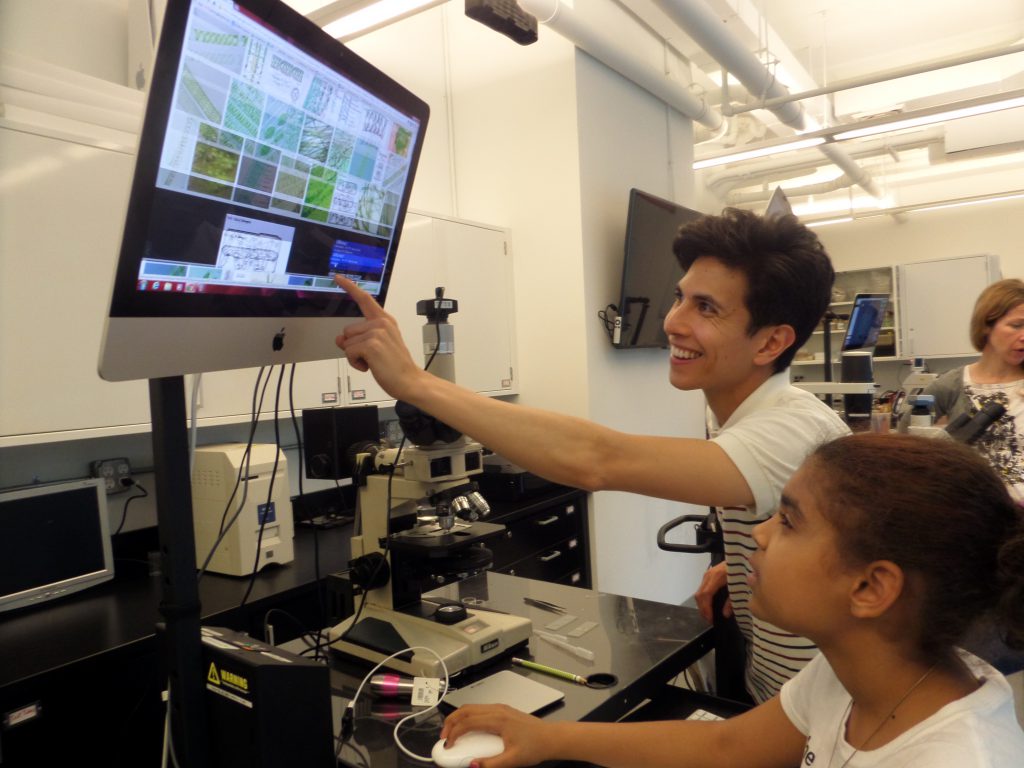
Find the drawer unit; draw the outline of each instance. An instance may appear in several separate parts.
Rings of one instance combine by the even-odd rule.
[[[569,584],[583,587],[584,578],[583,569],[586,561],[578,538],[570,538],[552,545],[527,557],[499,570],[510,575]]]
[[[490,521],[499,522],[507,527],[502,537],[491,541],[488,545],[494,554],[494,568],[500,569],[507,565],[520,560],[535,552],[545,549],[555,542],[581,534],[579,504],[576,498],[522,514],[513,514],[501,519],[490,518]]]
[[[509,574],[585,587],[590,587],[589,546],[587,535],[586,496],[582,491],[553,485],[551,492],[526,500],[498,502],[487,521],[505,525],[506,529],[501,536],[488,541],[486,545],[493,554],[492,569]]]

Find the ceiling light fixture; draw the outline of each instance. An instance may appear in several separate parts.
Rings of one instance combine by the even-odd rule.
[[[444,0],[378,0],[369,4],[365,4],[328,23],[317,19],[311,14],[311,18],[321,24],[325,32],[337,39],[345,41],[364,33],[372,31],[405,17],[439,4]],[[354,7],[358,3],[352,2],[348,7]],[[342,5],[335,2],[334,6]],[[330,6],[324,10],[330,10]]]
[[[828,219],[823,219],[814,221],[806,222],[806,226],[811,227],[819,227],[854,221],[854,216],[843,216],[845,217],[840,217]]]
[[[826,139],[822,137],[814,137],[761,146],[754,149],[739,151],[695,161],[692,166],[694,170],[712,167],[749,159],[768,156],[819,145],[825,143]]]
[[[932,203],[921,203],[854,212],[844,216],[830,216],[822,219],[808,220],[804,218],[808,212],[801,212],[795,208],[794,211],[806,226],[812,227],[877,217],[885,215],[892,216],[908,213],[914,213],[999,202],[1018,199],[1024,199],[1024,190],[1016,190],[1008,192],[988,194]]]
[[[983,204],[1008,200],[1024,198],[1024,192],[1020,193],[1010,194],[974,199],[968,199],[918,207],[912,209],[916,212],[920,212]]]
[[[952,109],[947,109],[930,114],[899,120],[889,120],[846,131],[841,131],[833,134],[833,139],[837,141],[859,138],[929,125],[942,122],[1024,106],[1024,96]]]

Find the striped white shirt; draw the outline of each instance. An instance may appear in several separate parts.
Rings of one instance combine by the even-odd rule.
[[[751,534],[753,527],[768,517],[777,508],[783,487],[805,458],[818,445],[850,432],[833,410],[812,394],[790,385],[787,370],[771,377],[742,403],[721,427],[709,410],[709,431],[711,439],[725,451],[747,481],[755,500],[753,507],[731,507],[717,509],[723,534],[729,594],[739,627],[747,642],[746,684],[749,694],[759,703],[768,700],[818,652],[808,639],[795,636],[754,617],[749,611],[750,589],[746,579],[749,572],[748,555],[757,548]]]

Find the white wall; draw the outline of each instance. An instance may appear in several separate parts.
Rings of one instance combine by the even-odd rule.
[[[1024,277],[1024,200],[1019,199],[985,204],[907,213],[899,219],[882,216],[822,227],[815,230],[832,258],[837,270],[842,270],[987,253],[999,255],[1003,277]]]
[[[580,183],[583,217],[584,284],[588,317],[585,325],[590,418],[623,431],[704,438],[704,398],[699,392],[681,393],[668,384],[667,350],[614,349],[595,313],[607,304],[619,301],[625,222],[625,203],[631,186],[692,206],[692,123],[586,54],[576,54],[577,96],[580,129]],[[681,514],[706,513],[708,509],[623,493],[600,493],[591,497],[597,584],[602,590],[678,603],[692,594],[707,563],[707,557],[663,552],[656,547],[656,530],[663,523]],[[677,530],[671,540],[682,541],[684,528]]]

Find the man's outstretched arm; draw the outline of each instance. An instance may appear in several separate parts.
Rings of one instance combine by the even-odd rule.
[[[335,281],[356,301],[366,319],[349,325],[336,341],[356,370],[370,371],[381,386],[394,398],[410,403],[468,435],[514,463],[555,482],[590,490],[619,490],[704,505],[752,505],[754,498],[743,476],[720,447],[703,439],[644,436],[619,432],[579,418],[513,404],[486,397],[429,374],[413,361],[393,317],[384,311],[372,297],[348,279],[338,276]]]

